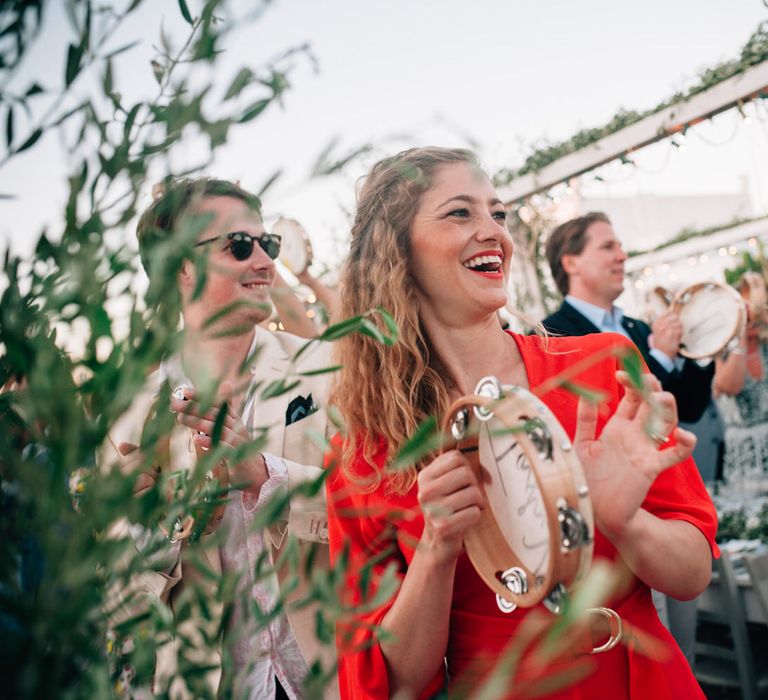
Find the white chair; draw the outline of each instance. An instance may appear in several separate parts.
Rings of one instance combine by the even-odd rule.
[[[696,647],[695,675],[700,682],[708,685],[738,687],[744,700],[760,700],[762,691],[768,691],[768,668],[765,662],[768,649],[752,649],[747,625],[743,600],[730,557],[726,551],[722,549],[721,557],[713,562],[714,572],[718,580],[719,612],[700,611]],[[708,626],[706,641],[702,641],[702,626]]]
[[[754,591],[761,606],[765,620],[768,624],[768,553],[761,554],[749,554],[744,557],[746,566],[751,578]],[[765,652],[766,667],[768,667],[768,648]]]

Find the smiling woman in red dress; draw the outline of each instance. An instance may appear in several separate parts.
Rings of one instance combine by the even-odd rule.
[[[331,554],[349,553],[348,602],[360,603],[374,592],[380,577],[394,570],[400,587],[389,601],[366,607],[338,629],[341,695],[350,698],[430,697],[447,682],[449,689],[491,670],[528,611],[503,612],[462,551],[463,533],[478,520],[483,503],[480,489],[465,457],[455,450],[427,459],[417,469],[388,471],[388,462],[425,417],[443,414],[452,399],[471,392],[481,377],[494,374],[503,383],[534,389],[552,375],[611,344],[627,344],[623,337],[605,333],[581,338],[530,338],[502,331],[495,312],[505,304],[512,246],[502,203],[472,152],[426,147],[407,151],[375,164],[360,192],[349,257],[342,283],[342,312],[346,318],[381,305],[393,313],[401,333],[392,348],[360,334],[342,339],[337,350],[342,368],[334,397],[348,428],[348,439],[337,447],[340,463],[328,480]],[[595,558],[614,561],[629,572],[630,583],[608,603],[629,627],[647,632],[661,641],[654,658],[640,653],[632,641],[590,658],[594,672],[551,698],[675,699],[704,697],[682,655],[659,621],[651,601],[649,586],[683,600],[696,596],[709,582],[716,524],[714,509],[690,456],[696,438],[678,427],[674,399],[649,380],[654,399],[663,407],[669,443],[661,450],[644,428],[649,409],[623,376],[613,355],[607,355],[573,380],[601,391],[607,399],[599,411],[560,388],[541,396],[571,437],[587,476],[596,521]],[[587,658],[577,649],[570,661]],[[373,576],[359,575],[369,565]]]

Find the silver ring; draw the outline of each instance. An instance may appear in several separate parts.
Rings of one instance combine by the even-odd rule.
[[[172,397],[173,399],[185,401],[188,400],[185,395],[185,389],[192,388],[185,384],[179,384],[172,392]]]
[[[653,432],[649,432],[648,435],[656,444],[659,448],[666,444],[670,441],[670,436],[665,436],[659,433]]]

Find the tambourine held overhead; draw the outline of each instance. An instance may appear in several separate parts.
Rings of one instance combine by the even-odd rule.
[[[480,521],[464,535],[465,548],[477,572],[496,595],[499,607],[507,613],[517,606],[530,607],[542,602],[552,611],[559,612],[568,590],[581,580],[591,563],[594,534],[594,520],[586,481],[579,461],[565,431],[546,405],[529,392],[518,387],[502,387],[494,377],[485,377],[478,385],[474,394],[460,398],[448,410],[444,426],[475,470],[489,508],[483,509]]]
[[[285,265],[292,274],[301,275],[308,269],[312,261],[312,246],[307,232],[299,222],[291,218],[279,217],[272,228],[272,232],[281,236],[281,249],[279,257],[280,262]]]

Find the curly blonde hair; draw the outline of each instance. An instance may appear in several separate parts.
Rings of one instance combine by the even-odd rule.
[[[442,415],[447,408],[450,379],[441,367],[421,324],[410,263],[411,257],[410,230],[422,194],[430,187],[435,171],[442,165],[461,162],[480,167],[476,155],[469,150],[428,147],[410,149],[380,161],[371,169],[358,193],[358,206],[351,233],[350,253],[341,278],[340,318],[350,318],[380,306],[391,313],[399,328],[395,345],[389,347],[363,334],[354,334],[339,340],[336,349],[337,359],[342,368],[338,375],[331,400],[345,420],[348,433],[342,455],[342,468],[350,478],[361,478],[349,471],[353,456],[359,448],[368,463],[375,468],[374,457],[384,440],[390,456],[395,454],[422,421],[433,415]],[[393,472],[387,483],[396,493],[406,493],[416,481],[417,466]],[[369,486],[372,491],[380,484],[383,475],[377,469]]]

